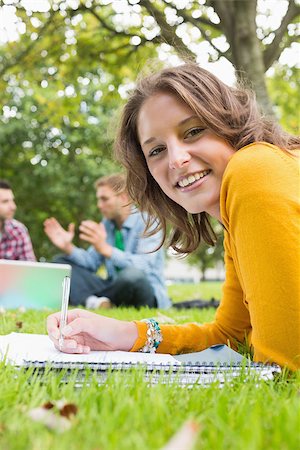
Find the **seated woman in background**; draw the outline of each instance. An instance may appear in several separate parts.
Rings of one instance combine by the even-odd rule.
[[[252,347],[254,361],[276,363],[294,370],[300,367],[300,297],[299,158],[300,139],[287,134],[277,125],[260,114],[253,94],[242,87],[229,87],[209,72],[190,62],[174,68],[165,69],[140,81],[125,106],[116,145],[116,156],[127,169],[127,182],[129,194],[142,210],[147,211],[154,221],[159,217],[159,228],[163,230],[165,242],[167,223],[171,223],[174,229],[168,243],[179,253],[191,253],[202,240],[213,245],[214,234],[209,222],[209,216],[216,218],[224,227],[224,238],[226,275],[221,302],[213,322],[204,324],[160,325],[153,319],[131,322],[115,320],[82,310],[69,311],[68,324],[63,331],[65,338],[62,351],[72,353],[86,353],[92,350],[123,350],[168,353],[175,354],[202,350],[214,344],[229,343],[234,349],[247,341]],[[47,326],[50,337],[58,349],[60,313],[48,316]]]

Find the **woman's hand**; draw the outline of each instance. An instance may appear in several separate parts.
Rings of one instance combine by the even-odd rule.
[[[118,350],[129,351],[134,344],[138,336],[136,325],[132,322],[122,321],[106,317],[81,309],[75,309],[68,312],[67,325],[63,328],[62,332],[64,339],[62,347],[59,346],[60,331],[59,327],[60,323],[60,312],[52,314],[47,318],[47,330],[50,338],[57,349],[66,353],[88,353],[93,350],[100,350],[105,351],[110,350]]]

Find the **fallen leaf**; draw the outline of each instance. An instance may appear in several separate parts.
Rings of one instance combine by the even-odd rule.
[[[72,425],[71,420],[77,413],[78,409],[77,405],[70,403],[66,403],[65,399],[61,399],[56,401],[49,401],[45,403],[41,406],[36,408],[31,409],[28,413],[29,417],[34,421],[39,422],[43,424],[49,428],[55,430],[59,432],[63,432],[69,429]]]
[[[49,401],[50,402],[47,402],[41,406],[45,409],[50,409],[54,408],[55,404],[54,406],[54,403],[53,403]]]
[[[59,432],[63,432],[68,430],[71,426],[71,422],[67,419],[58,415],[54,412],[52,410],[46,409],[43,407],[37,407],[39,408],[34,408],[28,412],[28,416],[34,421],[44,424],[48,428]]]
[[[197,438],[200,429],[200,425],[196,422],[192,420],[187,420],[182,426],[172,437],[167,443],[161,450],[192,450]]]
[[[66,403],[59,411],[60,415],[69,419],[71,416],[75,416],[76,415],[78,411],[78,407],[75,404],[71,403]]]
[[[64,399],[60,399],[58,400],[57,400],[54,402],[55,406],[58,410],[62,409],[66,403],[66,400]]]

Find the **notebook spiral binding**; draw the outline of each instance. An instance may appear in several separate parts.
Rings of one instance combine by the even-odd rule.
[[[96,363],[75,363],[30,361],[25,360],[22,366],[25,369],[33,369],[36,374],[44,374],[48,371],[53,371],[57,372],[64,371],[64,376],[61,382],[68,382],[68,378],[76,371],[76,379],[78,387],[87,381],[96,374],[98,384],[104,384],[112,373],[128,373],[133,369],[140,369],[144,371],[143,375],[145,380],[151,384],[156,384],[159,382],[166,384],[175,382],[181,385],[192,385],[196,384],[205,385],[218,381],[221,385],[240,376],[251,377],[264,380],[272,380],[281,373],[280,367],[274,364],[270,365],[266,365],[261,363],[238,363],[230,364],[226,363],[214,364],[210,362],[198,364],[196,363],[186,363],[171,365],[149,363],[145,364],[141,363],[110,363],[106,362]]]

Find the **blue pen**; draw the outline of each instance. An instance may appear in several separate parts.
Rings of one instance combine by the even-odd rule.
[[[70,277],[66,276],[63,281],[62,296],[61,312],[60,319],[60,323],[59,327],[60,331],[59,344],[59,348],[62,349],[64,340],[64,338],[62,334],[62,329],[66,326],[67,322],[67,317],[68,307],[70,288]]]

